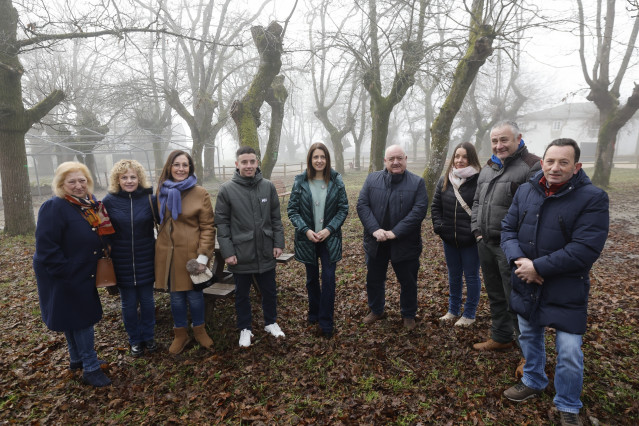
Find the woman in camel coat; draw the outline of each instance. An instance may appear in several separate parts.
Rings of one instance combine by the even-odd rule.
[[[170,354],[179,354],[190,341],[188,334],[187,309],[190,309],[194,336],[200,345],[208,349],[212,348],[213,342],[206,333],[204,321],[204,297],[202,291],[194,291],[191,277],[185,266],[190,259],[196,259],[199,266],[199,272],[204,272],[213,257],[215,244],[214,214],[209,194],[204,188],[196,184],[193,161],[190,155],[184,151],[176,150],[169,155],[159,179],[157,198],[160,216],[160,224],[155,253],[155,288],[169,290],[171,295],[171,309],[173,316],[175,337],[169,349]]]

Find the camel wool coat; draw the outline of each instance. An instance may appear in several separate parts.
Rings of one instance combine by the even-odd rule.
[[[202,187],[197,185],[182,192],[182,213],[174,221],[168,208],[164,215],[164,221],[160,226],[155,249],[155,288],[164,290],[177,291],[184,291],[193,290],[192,282],[189,274],[186,269],[187,260],[196,259],[200,254],[209,257],[209,265],[213,258],[215,246],[215,238],[214,215],[209,193]]]

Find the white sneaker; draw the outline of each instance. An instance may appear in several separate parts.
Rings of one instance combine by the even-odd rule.
[[[447,312],[445,315],[439,318],[440,321],[447,321],[452,320],[457,318],[457,315],[452,314],[451,312]]]
[[[245,329],[241,331],[239,342],[239,346],[242,347],[249,347],[251,344],[251,337],[253,337],[251,330],[247,329]]]
[[[272,323],[274,324],[267,325],[264,330],[269,333],[273,336],[277,338],[280,337],[285,337],[285,335],[280,328],[277,323]]]
[[[473,319],[462,316],[454,325],[456,326],[460,326],[464,327],[472,325],[475,321],[475,319]]]

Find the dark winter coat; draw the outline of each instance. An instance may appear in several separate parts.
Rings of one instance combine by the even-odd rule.
[[[367,178],[360,192],[357,205],[358,216],[364,227],[364,249],[367,255],[375,258],[379,244],[372,234],[381,228],[386,212],[387,205],[389,209],[390,229],[395,235],[396,239],[390,241],[390,257],[393,262],[399,262],[418,258],[422,250],[421,225],[426,215],[428,207],[428,196],[423,178],[408,171],[405,171],[399,182],[391,185],[392,176],[385,168],[384,170],[371,173]]]
[[[457,200],[452,183],[448,182],[446,186],[446,190],[442,191],[444,180],[448,178],[444,176],[439,179],[437,184],[431,207],[431,215],[434,232],[442,238],[446,243],[459,248],[464,247],[471,246],[476,244],[475,238],[471,231],[471,217]],[[459,188],[459,193],[468,206],[472,207],[475,192],[477,187],[477,181],[478,173],[467,179]]]
[[[224,259],[235,255],[238,263],[234,265],[227,265],[230,272],[237,273],[261,273],[274,269],[276,265],[276,260],[273,255],[273,248],[279,248],[284,249],[284,234],[281,219],[279,198],[275,186],[269,181],[263,178],[259,168],[254,177],[242,177],[237,169],[232,179],[220,186],[215,207],[215,212],[218,241],[221,254]]]
[[[306,232],[314,226],[313,200],[306,172],[296,176],[293,184],[287,210],[288,216],[295,229],[295,258],[302,263],[317,265],[316,244],[307,239]],[[331,264],[342,259],[342,236],[341,227],[347,217],[349,206],[344,184],[340,174],[331,169],[331,175],[327,189],[324,213],[324,220],[325,228],[329,230],[330,234],[325,243],[329,253]]]
[[[49,329],[56,331],[62,331],[82,329],[96,324],[102,318],[102,307],[96,287],[96,277],[97,261],[102,255],[102,243],[96,232],[82,215],[79,209],[64,199],[54,196],[43,203],[39,210],[36,231],[36,246],[33,262],[37,283],[40,307],[42,319]]]
[[[603,249],[607,237],[609,224],[609,203],[607,194],[593,184],[581,169],[558,193],[547,197],[538,182],[544,174],[540,171],[526,184],[520,187],[503,222],[501,246],[509,263],[513,266],[511,300],[510,305],[512,310],[521,315],[532,324],[551,327],[573,334],[583,334],[586,330],[588,298],[590,286],[589,271]],[[514,274],[514,261],[521,257],[532,259],[536,271],[544,280],[542,285],[525,283]]]
[[[507,213],[518,187],[526,182],[534,174],[540,170],[540,158],[534,154],[530,154],[525,145],[516,151],[513,155],[505,159],[501,168],[491,160],[481,170],[478,178],[477,187],[472,208],[471,230],[475,236],[481,235],[485,242],[497,245],[500,241],[501,235],[501,221]]]
[[[103,202],[108,212],[116,233],[111,237],[111,256],[113,260],[118,286],[125,287],[149,285],[154,284],[154,262],[155,244],[153,212],[150,206],[155,203],[155,198],[152,194],[152,188],[139,188],[135,191],[130,193],[122,190],[115,194],[106,195]],[[151,202],[148,200],[151,195]]]

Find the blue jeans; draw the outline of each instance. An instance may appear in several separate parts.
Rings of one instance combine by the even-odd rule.
[[[187,304],[191,314],[192,325],[196,326],[204,324],[205,308],[204,296],[202,291],[189,290],[189,291],[170,291],[171,305],[171,309],[175,328],[181,328],[188,327],[187,310]]]
[[[461,309],[463,282],[463,277],[465,277],[467,290],[467,297],[464,307],[463,315],[467,318],[474,319],[479,301],[481,288],[481,282],[479,273],[480,267],[479,257],[477,246],[473,245],[466,247],[458,248],[453,245],[443,242],[445,256],[448,270],[449,288],[449,306],[448,311],[455,315],[459,316]]]
[[[390,246],[382,244],[378,249],[376,258],[366,255],[367,272],[366,283],[369,309],[375,314],[380,315],[384,312],[385,306],[385,287],[388,265],[390,258]],[[400,302],[401,316],[404,318],[415,318],[417,310],[417,278],[419,267],[419,258],[399,262],[391,262],[393,269],[400,284]]]
[[[81,361],[84,372],[91,372],[100,369],[100,366],[94,346],[94,326],[81,329],[64,331],[67,342],[68,350],[70,357],[70,362],[75,363]]]
[[[129,337],[129,344],[134,345],[154,339],[155,313],[155,309],[153,291],[153,285],[119,287],[121,301],[123,322],[127,333]]]
[[[324,333],[333,333],[334,324],[335,278],[336,262],[330,263],[330,254],[325,242],[315,244],[316,254],[316,259],[319,259],[317,265],[305,264],[306,270],[306,285],[308,293],[308,300],[309,304],[308,319],[311,322],[319,322],[319,325]],[[320,277],[319,262],[321,259],[321,288],[320,285]]]
[[[583,368],[582,335],[574,334],[556,330],[556,339],[557,363],[556,365],[554,383],[556,394],[553,401],[559,411],[578,413],[583,404],[580,400],[583,382]],[[545,349],[545,327],[532,325],[521,316],[518,316],[520,335],[519,340],[523,355],[526,360],[522,382],[527,386],[534,389],[544,389],[548,384],[548,379],[545,373],[546,354]]]
[[[252,331],[252,317],[250,301],[250,291],[254,276],[260,290],[264,320],[265,326],[275,323],[277,318],[277,299],[275,275],[275,267],[273,269],[262,273],[248,274],[234,273],[235,289],[235,303],[237,319],[237,326],[239,330],[247,329]]]

